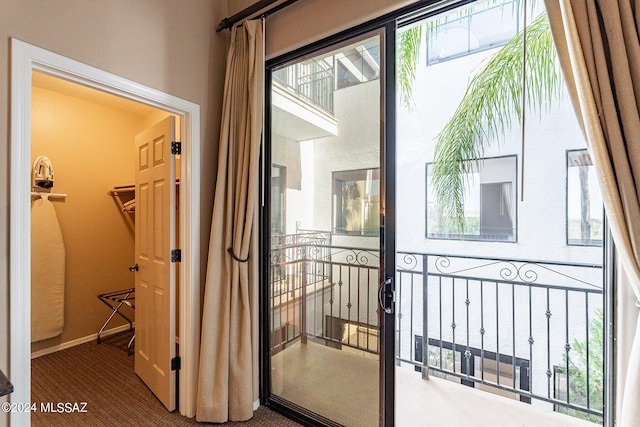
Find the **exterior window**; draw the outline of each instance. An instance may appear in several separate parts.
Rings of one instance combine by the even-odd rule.
[[[333,229],[334,234],[374,236],[379,235],[380,193],[380,185],[379,168],[348,171],[333,172]]]
[[[433,29],[434,33],[428,33],[427,54],[427,65],[430,65],[471,54],[477,52],[502,46],[519,32],[519,26],[518,13],[510,13],[509,8],[518,9],[519,0],[513,0],[498,4],[489,2],[475,6],[473,14],[464,13],[458,18],[451,18],[445,22],[438,25]]]
[[[603,203],[601,193],[597,183],[594,166],[586,149],[567,151],[567,245],[602,246],[603,238]]]
[[[442,213],[435,195],[432,190],[431,178],[433,164],[427,163],[427,238],[497,241],[515,242],[517,238],[516,209],[516,156],[484,159],[477,167],[473,166],[464,191],[464,229],[460,230],[453,218],[446,217]]]
[[[339,53],[334,56],[336,77],[336,90],[342,89],[380,78],[380,54],[379,45],[376,39],[364,40],[363,43]]]

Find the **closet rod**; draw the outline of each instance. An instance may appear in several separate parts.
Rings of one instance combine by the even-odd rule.
[[[125,186],[118,186],[110,188],[107,193],[112,196],[117,195],[121,193],[131,193],[135,192],[135,185],[129,185]]]
[[[60,198],[64,199],[69,195],[61,193],[56,193],[36,192],[31,192],[31,196],[34,197],[40,197],[44,199],[55,198]]]
[[[269,9],[266,8],[281,0],[260,0],[230,17],[225,18],[221,20],[216,29],[216,33],[226,29],[230,29],[237,23],[253,15],[262,10],[267,9],[261,15],[265,17],[282,9],[297,1],[298,0],[288,0]]]

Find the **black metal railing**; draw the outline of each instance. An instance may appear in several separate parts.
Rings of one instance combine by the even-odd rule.
[[[397,323],[396,358],[399,363],[412,364],[427,374],[431,371],[450,377],[457,377],[465,385],[481,384],[512,393],[522,401],[529,402],[533,399],[552,404],[557,409],[580,412],[587,417],[602,418],[602,400],[594,397],[602,387],[602,365],[603,339],[601,330],[603,298],[601,265],[589,264],[461,256],[408,252],[399,252],[396,273]]]
[[[272,352],[277,352],[286,347],[287,344],[302,337],[306,340],[306,325],[304,321],[307,309],[306,294],[310,286],[317,286],[325,281],[326,272],[318,270],[318,265],[315,261],[326,258],[330,255],[325,248],[331,244],[331,232],[299,230],[297,234],[283,235],[272,235],[271,240],[270,269],[270,294],[272,311],[271,320],[271,334]]]
[[[578,413],[596,420],[602,418],[602,399],[597,397],[602,385],[602,331],[596,327],[602,324],[602,266],[591,264],[460,256],[400,251],[397,255],[396,286],[396,361],[398,365],[412,365],[426,376],[430,373],[457,379],[467,386],[479,385],[508,392],[525,403],[535,400],[549,404],[556,410]],[[274,237],[271,254],[272,353],[280,351],[292,342],[312,340],[337,348],[345,346],[372,353],[379,353],[378,326],[378,292],[380,258],[378,249],[345,247],[332,244],[330,232],[306,232],[299,235]]]
[[[278,83],[288,91],[326,112],[333,115],[334,111],[334,99],[335,83],[333,66],[320,61],[311,60],[307,62],[297,63],[274,71],[272,75],[274,82]]]
[[[379,255],[377,250],[332,245],[330,232],[303,231],[297,234],[272,237],[270,269],[272,315],[271,320],[271,349],[273,353],[280,351],[290,343],[299,339],[305,341],[310,338],[334,347],[346,346],[373,353],[379,353],[378,340],[377,289],[379,264]]]

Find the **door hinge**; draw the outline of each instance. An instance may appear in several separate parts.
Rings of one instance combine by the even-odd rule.
[[[179,249],[173,249],[172,251],[171,249],[170,260],[172,262],[181,262],[181,250]]]
[[[181,369],[181,358],[178,356],[177,356],[171,359],[171,369],[172,371],[176,371]]]
[[[181,142],[177,141],[172,141],[171,144],[171,154],[178,155],[176,154],[181,154]]]

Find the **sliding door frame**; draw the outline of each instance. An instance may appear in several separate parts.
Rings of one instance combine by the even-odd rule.
[[[380,279],[382,283],[390,279],[393,287],[395,282],[396,261],[395,263],[396,245],[396,123],[396,43],[397,25],[395,21],[386,23],[383,42],[384,47],[381,51],[381,63],[384,63],[384,98],[385,103],[382,107],[382,132],[381,151],[384,162],[381,166],[381,196],[382,202],[380,223],[381,249],[384,265],[381,269]],[[379,310],[380,316],[380,334],[383,338],[380,347],[380,426],[394,426],[395,419],[395,297],[390,300],[390,310]]]
[[[270,307],[269,264],[271,245],[271,191],[270,187],[271,177],[271,103],[272,71],[276,68],[364,36],[377,34],[380,38],[381,63],[380,102],[380,196],[387,208],[381,207],[380,251],[381,257],[380,283],[387,277],[394,277],[386,271],[395,272],[394,257],[386,255],[395,253],[395,232],[393,227],[395,215],[391,214],[391,220],[385,220],[393,210],[393,203],[395,192],[386,181],[391,177],[395,177],[395,161],[387,161],[386,156],[391,155],[395,152],[395,126],[389,126],[388,117],[394,118],[395,104],[395,22],[388,23],[375,21],[271,60],[266,62],[265,87],[265,147],[263,157],[261,179],[262,192],[264,200],[261,205],[261,246],[260,268],[263,285],[260,289],[261,359],[261,403],[306,425],[331,426],[337,424],[333,421],[322,417],[271,393],[270,326]],[[385,314],[384,310],[379,310],[379,320],[381,340],[380,361],[380,425],[392,425],[394,416],[393,411],[394,381],[394,314]],[[385,231],[383,224],[390,224]]]

